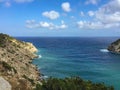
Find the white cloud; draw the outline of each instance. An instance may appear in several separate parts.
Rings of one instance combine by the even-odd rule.
[[[92,11],[88,11],[88,15],[91,17],[94,16],[95,13]]]
[[[34,20],[26,20],[26,27],[29,28],[36,28],[40,26],[35,22],[37,21]]]
[[[57,29],[64,29],[68,27],[63,20],[61,20],[61,25],[57,27],[59,28]]]
[[[26,27],[28,28],[32,28],[30,29],[35,28],[43,28],[51,30],[64,29],[68,28],[67,27],[67,26],[63,20],[62,20],[60,25],[56,25],[50,22],[45,22],[41,21],[38,23],[34,21],[36,20],[27,20],[26,23]]]
[[[120,0],[114,0],[112,1],[111,1],[107,4],[106,4],[100,8],[99,9],[99,10],[95,12],[96,14],[96,18],[102,22],[107,23],[109,23],[120,22]]]
[[[42,22],[40,22],[40,26],[46,28],[50,27],[51,25],[52,27],[52,23]]]
[[[94,22],[84,21],[81,21],[77,22],[78,27],[81,29],[97,29],[95,28],[100,29],[101,29],[103,25],[101,22]]]
[[[64,2],[64,4],[63,2],[61,6],[62,8],[65,12],[70,12],[71,10],[70,3],[68,2]]]
[[[63,24],[59,26],[58,25],[58,29],[63,29],[67,28],[67,25]]]
[[[56,19],[60,17],[59,13],[53,10],[51,11],[48,12],[48,11],[42,13],[42,15],[52,20]]]
[[[109,29],[116,28],[120,28],[120,0],[112,0],[110,1],[106,4],[102,6],[96,11],[92,12],[94,11],[90,11],[89,10],[88,15],[93,17],[93,20],[91,21],[78,21],[77,24],[79,28],[94,29]]]
[[[27,25],[28,24],[33,24],[37,22],[34,20],[26,20]]]
[[[97,5],[100,0],[88,0],[84,3],[86,4],[90,4]]]
[[[96,13],[96,19],[97,19],[104,23],[113,23],[120,22],[120,12],[115,12],[110,14],[100,13]]]
[[[120,23],[109,23],[105,24],[101,22],[97,21],[93,22],[87,21],[80,21],[78,22],[77,23],[78,27],[81,29],[96,29],[94,30],[99,29],[106,29],[115,28],[113,27],[119,28],[120,27]]]

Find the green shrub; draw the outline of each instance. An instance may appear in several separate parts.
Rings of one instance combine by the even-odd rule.
[[[61,79],[55,78],[50,78],[45,81],[42,82],[42,85],[38,84],[37,84],[35,89],[33,90],[113,90],[115,89],[111,86],[107,87],[109,86],[107,86],[103,83],[92,83],[91,81],[87,81],[83,80],[79,77],[72,77],[70,78]]]
[[[32,86],[33,85],[35,84],[33,79],[30,78],[25,75],[23,75],[23,79],[24,78],[30,82],[31,82]]]
[[[3,61],[2,60],[2,64],[4,68],[10,71],[12,70],[12,67],[7,63]]]
[[[17,73],[17,71],[13,66],[12,68],[15,73]]]
[[[2,63],[3,67],[8,70],[11,71],[13,70],[16,74],[17,72],[17,70],[13,67],[11,66],[7,63],[3,61],[1,62],[0,63]]]

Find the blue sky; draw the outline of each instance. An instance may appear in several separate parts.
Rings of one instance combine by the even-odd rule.
[[[120,34],[120,0],[0,0],[0,31],[1,33],[5,33],[14,36],[41,36],[39,37],[46,36],[50,36],[54,37],[59,36],[65,37],[63,36],[83,37],[102,36],[119,36]]]

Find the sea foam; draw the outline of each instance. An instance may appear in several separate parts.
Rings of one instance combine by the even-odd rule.
[[[42,75],[41,74],[40,79],[44,79],[43,80],[50,78],[48,76]]]
[[[106,49],[100,49],[100,51],[105,53],[110,52]]]
[[[38,58],[42,58],[42,55],[38,55]]]

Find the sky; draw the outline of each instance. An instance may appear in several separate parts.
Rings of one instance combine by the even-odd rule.
[[[100,37],[102,36],[106,37],[111,36],[120,36],[120,0],[0,0],[0,33],[3,33],[8,34],[12,36],[24,36],[43,37],[92,37],[96,36]]]

